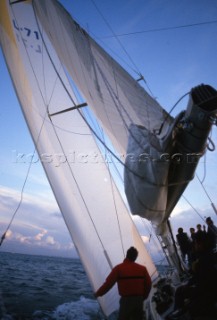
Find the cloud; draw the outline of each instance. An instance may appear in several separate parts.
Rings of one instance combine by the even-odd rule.
[[[41,230],[43,231],[39,233],[33,238],[37,241],[41,241],[45,234],[47,234],[48,231],[44,229],[45,230]]]
[[[62,243],[56,239],[53,235],[49,234],[49,231],[44,229],[40,232],[35,235],[33,233],[31,234],[30,235],[27,229],[22,229],[23,231],[22,233],[17,231],[8,230],[6,236],[5,241],[4,243],[6,248],[11,248],[9,247],[18,248],[15,250],[19,252],[19,251],[24,249],[25,248],[31,249],[33,254],[36,248],[40,248],[44,251],[42,252],[47,252],[48,255],[51,249],[54,255],[54,250],[58,251],[58,255],[62,253],[66,253],[71,254],[75,253],[75,249],[74,244],[70,240],[67,242],[62,242]],[[32,229],[32,226],[29,228]],[[3,248],[4,250],[4,245]]]
[[[11,230],[7,230],[6,234],[6,238],[8,238],[8,239],[12,237],[12,231]]]
[[[51,193],[42,193],[36,192],[33,194],[29,194],[31,193],[24,192],[22,198],[22,206],[26,206],[31,205],[29,206],[34,207],[40,209],[45,210],[48,212],[55,212],[59,210],[58,206],[54,198]],[[5,186],[0,186],[0,200],[1,198],[0,206],[1,212],[9,212],[16,208],[21,199],[21,192],[16,190],[16,189],[4,187]]]
[[[15,237],[15,238],[18,242],[27,244],[31,244],[32,240],[31,242],[31,237],[24,236],[20,234],[16,234]]]
[[[37,254],[41,254],[67,256],[71,256],[75,253],[75,249],[64,221],[55,201],[46,198],[46,193],[43,198],[36,194],[32,194],[24,193],[21,205],[15,216],[2,246],[2,250],[16,252]],[[13,189],[0,186],[0,208],[1,212],[0,231],[0,236],[5,232],[20,201],[20,193]]]
[[[58,244],[54,239],[52,236],[48,236],[47,238],[46,236],[46,244],[51,245],[53,246]]]
[[[36,229],[40,232],[45,232],[42,230],[53,230],[58,229],[59,234],[67,234],[67,229],[64,221],[57,205],[54,199],[52,200],[48,198],[46,194],[42,197],[39,196],[39,194],[32,194],[24,193],[23,195],[22,202],[19,209],[16,213],[15,218],[13,222],[12,227],[21,225],[25,228],[29,228]],[[0,201],[1,219],[1,223],[9,224],[10,221],[17,208],[20,203],[20,192],[17,192],[16,190],[0,186]],[[58,225],[57,222],[57,216],[58,218]]]

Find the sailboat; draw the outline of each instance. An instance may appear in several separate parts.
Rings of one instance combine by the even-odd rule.
[[[142,240],[131,215],[138,215],[152,222],[163,246],[166,247],[168,260],[180,274],[182,266],[174,244],[169,221],[170,215],[189,182],[193,179],[198,162],[205,151],[212,124],[216,124],[217,110],[217,91],[209,85],[200,85],[191,89],[187,109],[174,118],[129,74],[76,22],[57,0],[32,0],[26,1],[0,0],[0,40],[6,63],[28,127],[47,177],[84,268],[94,291],[100,286],[113,267],[124,259],[127,250],[131,245],[139,250],[138,262],[146,266],[153,282],[157,283],[159,274],[156,267]],[[118,291],[115,285],[99,302],[104,314],[107,318],[118,309]],[[157,311],[151,298],[147,303],[145,310],[149,318],[164,319]],[[125,195],[120,187],[123,178]],[[118,176],[121,169],[123,176]]]

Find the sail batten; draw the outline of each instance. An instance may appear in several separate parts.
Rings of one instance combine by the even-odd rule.
[[[50,117],[58,115],[62,113],[63,113],[71,111],[87,106],[87,103],[81,103],[83,104],[79,104],[69,108],[53,113],[49,114]]]

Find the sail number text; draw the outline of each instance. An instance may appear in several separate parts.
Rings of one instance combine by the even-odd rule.
[[[39,32],[34,30],[34,31],[29,28],[25,27],[19,27],[16,22],[17,21],[13,20],[13,25],[16,31],[16,35],[18,42],[23,41],[24,44],[26,48],[34,49],[36,52],[41,53],[41,45],[35,41],[41,40],[40,39]]]

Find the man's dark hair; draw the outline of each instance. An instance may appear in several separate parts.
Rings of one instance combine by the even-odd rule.
[[[201,233],[201,234],[196,235],[195,240],[195,242],[197,250],[198,251],[200,250],[205,251],[209,250],[211,246],[210,241],[210,240],[209,236],[205,233]]]
[[[127,251],[126,257],[131,261],[135,261],[138,255],[138,252],[136,248],[132,247],[130,247]]]
[[[206,220],[207,223],[213,223],[212,219],[210,218],[212,217],[207,217]]]

